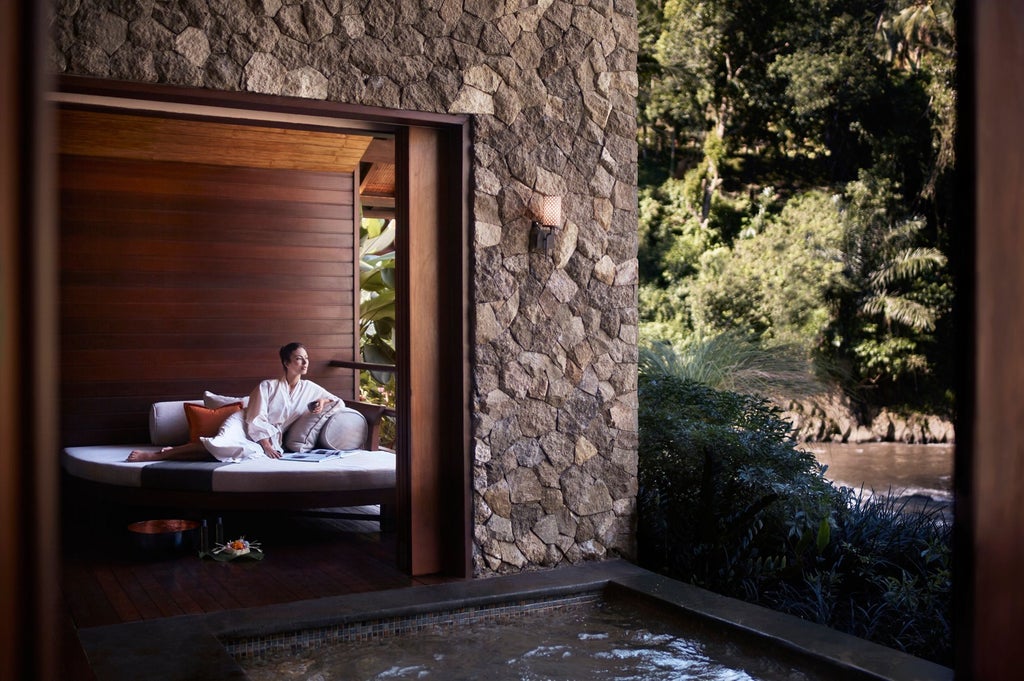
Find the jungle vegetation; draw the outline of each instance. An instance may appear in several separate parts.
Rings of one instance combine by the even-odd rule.
[[[944,664],[951,664],[951,525],[939,509],[911,509],[893,494],[871,497],[833,484],[813,455],[799,449],[772,398],[800,399],[822,389],[842,390],[855,404],[952,415],[954,277],[958,225],[954,221],[956,63],[952,0],[638,0],[640,31],[639,79],[640,287],[638,558],[647,568],[724,594],[765,605]]]
[[[842,389],[856,402],[948,414],[952,411],[952,271],[958,225],[954,224],[955,44],[953,0],[639,0],[640,48],[639,62],[640,310],[642,342],[680,348],[728,334],[769,353],[781,347],[787,357],[802,356],[822,383]]]

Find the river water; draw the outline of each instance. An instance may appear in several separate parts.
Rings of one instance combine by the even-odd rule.
[[[925,445],[910,445],[899,443],[874,443],[852,444],[830,443],[805,443],[801,448],[814,454],[819,461],[828,467],[824,476],[836,483],[869,493],[884,495],[890,490],[899,496],[913,497],[922,500],[926,498],[941,504],[952,503],[952,487],[954,446],[937,444]]]

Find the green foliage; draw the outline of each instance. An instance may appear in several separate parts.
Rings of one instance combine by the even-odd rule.
[[[924,352],[932,342],[932,334],[940,320],[949,315],[952,304],[952,287],[945,271],[946,257],[936,247],[921,245],[924,220],[913,216],[902,217],[901,198],[891,182],[865,172],[857,182],[850,183],[843,211],[842,275],[831,295],[837,310],[828,329],[828,347],[837,361],[857,367],[854,376],[860,384],[886,388],[897,384],[900,379],[930,372],[929,361]]]
[[[835,526],[831,532],[831,540],[814,565],[808,565],[801,574],[788,576],[762,596],[765,604],[785,612],[946,665],[952,665],[952,576],[951,525],[941,517],[939,508],[909,509],[906,500],[889,493],[873,498],[844,487],[846,502],[834,516]]]
[[[360,329],[361,355],[364,362],[395,365],[396,359],[394,343],[394,331],[396,315],[395,256],[393,248],[396,228],[395,222],[376,219],[363,219],[361,227],[360,258]],[[361,372],[360,393],[363,398],[376,403],[394,406],[395,372]]]
[[[718,233],[700,222],[699,193],[694,194],[687,187],[686,180],[670,179],[656,189],[647,188],[641,191],[639,216],[640,232],[638,258],[646,280],[656,280],[663,285],[684,280],[695,272],[701,254],[720,240]]]
[[[911,0],[895,14],[885,17],[879,24],[876,36],[885,48],[885,58],[896,66],[913,71],[918,71],[930,56],[943,61],[955,58],[956,46],[952,0],[931,0],[927,1]]]
[[[661,325],[663,333],[679,339],[695,332],[709,337],[727,331],[773,343],[811,347],[847,391],[882,405],[912,398],[935,403],[946,388],[952,334],[945,326],[954,291],[945,268],[955,207],[950,184],[954,168],[956,48],[952,0],[807,0],[749,3],[742,0],[653,0],[637,3],[642,31],[640,177],[659,181],[641,189],[640,323]]]
[[[726,595],[759,603],[944,664],[951,663],[951,528],[933,511],[912,510],[890,495],[871,499],[831,484],[812,455],[797,448],[787,434],[788,426],[767,403],[756,398],[717,390],[664,372],[649,363],[642,370],[639,383],[639,432],[638,549],[642,566]]]
[[[839,218],[834,199],[823,192],[810,192],[790,199],[777,216],[764,210],[748,218],[747,227],[731,248],[723,247],[703,253],[698,272],[688,287],[694,329],[710,334],[730,331],[771,343],[793,344],[810,349],[818,346],[831,316],[826,294],[842,267],[835,256],[841,240]]]
[[[771,584],[787,565],[808,559],[816,551],[822,522],[831,523],[830,515],[841,497],[822,476],[822,469],[811,454],[798,450],[787,434],[788,426],[766,402],[756,398],[712,389],[704,385],[668,375],[643,372],[639,384],[640,459],[638,492],[640,560],[649,568],[730,595],[752,599]]]
[[[395,223],[364,218],[361,233],[360,256],[360,331],[364,361],[378,363],[394,363],[394,340],[393,336],[396,313],[395,254],[392,247],[395,236]]]
[[[786,438],[787,427],[759,399],[720,392],[687,380],[763,395],[794,377],[770,365],[780,346],[832,368],[834,381],[879,405],[903,402],[949,406],[952,396],[942,373],[950,368],[952,282],[946,267],[955,211],[951,180],[955,164],[956,50],[952,0],[769,0],[755,4],[741,0],[640,0],[640,321],[642,337],[640,395],[640,550],[648,566],[731,595],[737,595],[949,664],[949,527],[926,514],[907,513],[892,499],[857,499],[825,482],[818,467]],[[777,371],[778,383],[757,383]]]

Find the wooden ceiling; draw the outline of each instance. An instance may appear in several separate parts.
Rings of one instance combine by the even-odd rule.
[[[395,192],[394,138],[337,132],[300,129],[89,110],[61,108],[61,129],[74,129],[77,134],[60,138],[59,149],[63,154],[203,163],[208,164],[350,173],[358,168],[361,178],[360,193],[365,217],[394,218]],[[231,140],[230,146],[223,143],[225,137]]]
[[[395,146],[393,138],[374,138],[362,158],[359,193],[365,217],[394,218],[395,210]]]

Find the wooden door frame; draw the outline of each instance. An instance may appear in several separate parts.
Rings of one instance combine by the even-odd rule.
[[[450,226],[464,222],[468,182],[468,126],[444,128],[408,125],[398,130],[396,168],[398,204],[396,213],[400,228],[397,241],[398,328],[404,330],[397,347],[398,385],[402,387],[398,404],[399,450],[410,458],[400,469],[399,496],[400,522],[412,523],[399,533],[412,539],[400,554],[399,566],[414,575],[439,574],[464,577],[471,576],[471,526],[469,436],[469,326],[467,322],[468,245],[465,228],[459,236]]]
[[[427,114],[309,100],[68,76],[61,76],[50,94],[51,101],[83,107],[309,129],[392,134],[396,136],[396,214],[402,226],[398,242],[398,366],[399,462],[397,467],[399,568],[414,575],[439,574],[463,578],[471,575],[471,477],[469,461],[469,220],[469,117]]]

